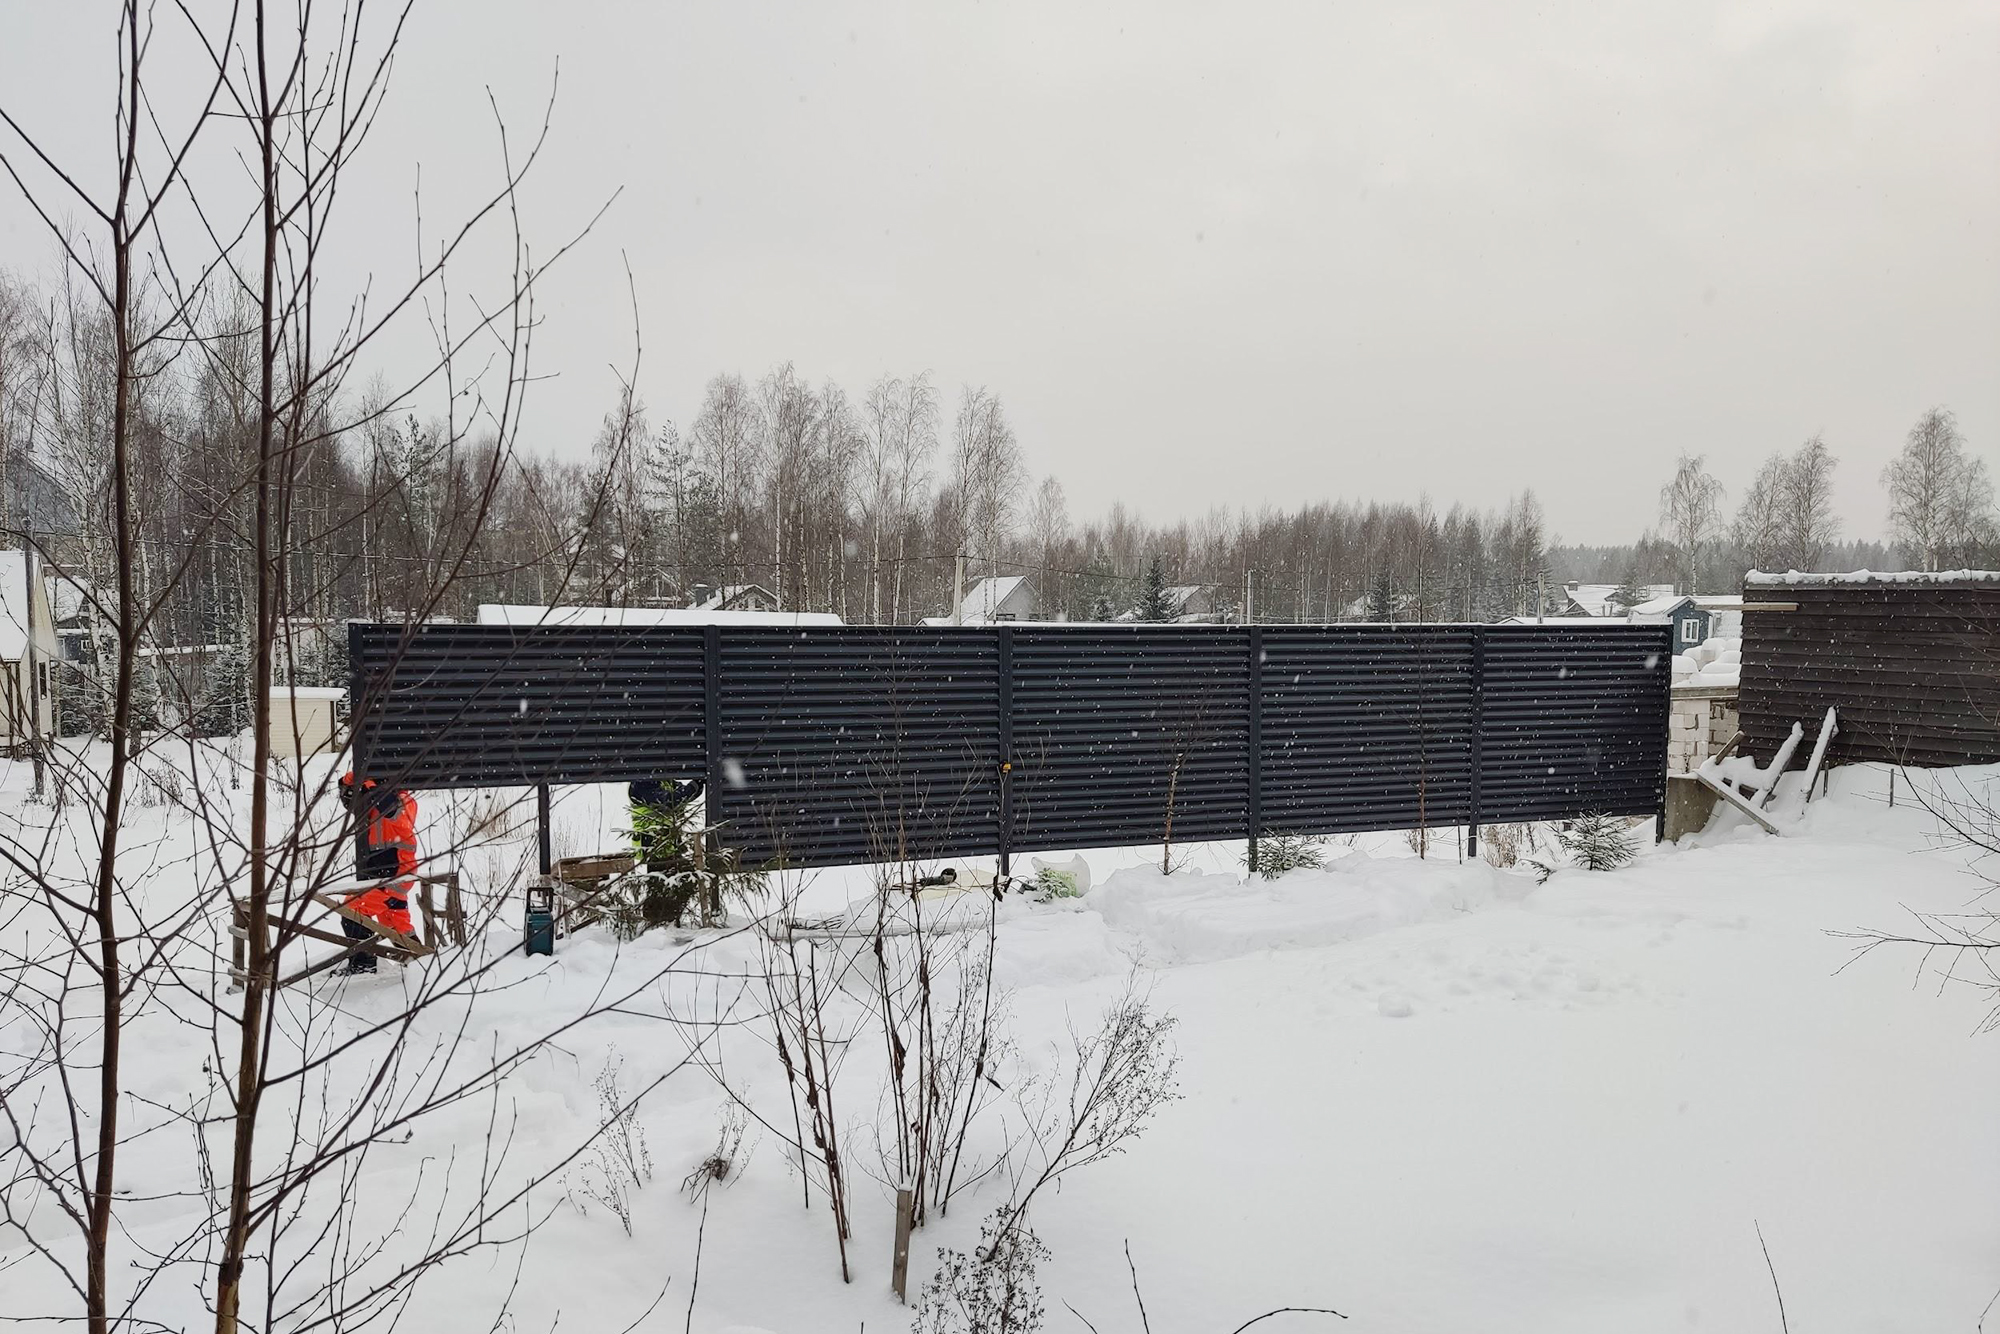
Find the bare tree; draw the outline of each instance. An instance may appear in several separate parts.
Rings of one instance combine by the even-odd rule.
[[[967,388],[963,393],[954,424],[952,488],[959,550],[976,543],[990,565],[999,559],[1005,539],[1011,536],[1024,477],[1021,449],[998,398],[984,388]]]
[[[1784,528],[1784,558],[1790,569],[1809,570],[1819,569],[1829,545],[1838,538],[1839,526],[1833,511],[1832,478],[1837,463],[1819,435],[1813,435],[1788,460],[1784,475],[1783,500]]]
[[[1910,430],[1902,452],[1885,467],[1881,480],[1888,494],[1890,527],[1894,536],[1927,571],[1935,571],[1976,544],[1991,541],[1994,527],[1993,486],[1984,460],[1968,456],[1954,413],[1940,406],[1927,411]]]
[[[1665,534],[1674,549],[1681,576],[1682,592],[1696,592],[1700,558],[1715,536],[1723,493],[1721,483],[1705,471],[1703,456],[1681,455],[1673,478],[1662,488],[1660,495],[1660,515]]]
[[[1744,498],[1732,526],[1732,537],[1751,568],[1768,569],[1783,561],[1786,544],[1786,494],[1789,482],[1790,462],[1782,452],[1773,452],[1761,466]]]

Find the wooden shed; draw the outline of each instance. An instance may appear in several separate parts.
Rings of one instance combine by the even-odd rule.
[[[270,698],[272,754],[281,757],[303,758],[338,751],[340,744],[340,707],[346,696],[345,689],[301,686],[272,687]]]
[[[1746,581],[1739,711],[1744,740],[1754,754],[1770,757],[1796,722],[1815,732],[1828,706],[1838,709],[1839,733],[1831,753],[1836,762],[1881,761],[1925,767],[2000,761],[2000,572],[1957,571],[1945,573],[1748,575]]]

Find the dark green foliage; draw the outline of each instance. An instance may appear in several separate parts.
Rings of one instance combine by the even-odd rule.
[[[1325,840],[1315,836],[1294,834],[1267,834],[1259,837],[1256,871],[1265,880],[1276,880],[1293,869],[1321,869],[1325,860]],[[1248,865],[1248,853],[1246,848],[1244,864]]]
[[[74,737],[95,734],[105,725],[103,694],[81,665],[67,661],[58,663],[56,727],[59,736]]]
[[[642,868],[615,885],[603,901],[603,912],[619,939],[634,939],[655,927],[684,925],[692,909],[715,893],[718,911],[723,898],[740,898],[762,883],[762,876],[740,871],[726,851],[709,849],[704,868],[697,868],[692,837],[698,797],[660,803],[633,802],[631,812],[634,853]]]
[[[209,738],[233,736],[250,725],[251,685],[250,659],[247,646],[234,643],[222,649],[210,663],[205,675],[203,696],[191,722],[195,735]]]
[[[1639,847],[1625,818],[1599,813],[1581,816],[1555,831],[1555,840],[1571,866],[1590,871],[1608,871],[1620,869],[1636,859]],[[1546,882],[1560,866],[1555,863],[1529,858],[1541,882]]]
[[[1618,588],[1610,597],[1610,601],[1629,610],[1647,599],[1647,590],[1643,588],[1639,582],[1636,563],[1628,563],[1625,573]]]
[[[1176,610],[1168,594],[1162,562],[1155,554],[1149,561],[1140,597],[1134,609],[1136,619],[1143,622],[1168,622],[1175,618]]]
[[[1366,617],[1370,622],[1385,623],[1394,620],[1395,602],[1388,569],[1385,565],[1378,568],[1371,582],[1366,609]]]

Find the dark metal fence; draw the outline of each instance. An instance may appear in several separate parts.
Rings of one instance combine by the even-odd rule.
[[[2000,575],[1924,576],[1917,581],[1863,582],[1820,579],[1760,582],[1747,587],[1742,667],[1738,696],[1740,727],[1752,750],[1769,755],[1797,722],[1812,736],[1828,707],[1837,708],[1839,729],[1830,753],[1835,762],[1876,761],[1928,766],[2000,762]]]
[[[707,775],[711,816],[747,864],[819,865],[1045,849],[1483,823],[1658,811],[1663,801],[1670,652],[1664,626],[1029,626],[956,629],[844,627],[541,628],[356,626],[352,630],[356,769],[405,787],[501,786]]]

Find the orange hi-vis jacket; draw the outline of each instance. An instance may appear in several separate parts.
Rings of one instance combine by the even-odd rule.
[[[415,821],[418,807],[409,791],[395,792],[386,810],[380,809],[385,803],[371,799],[364,814],[365,830],[363,878],[395,878],[398,882],[373,889],[350,900],[349,907],[405,935],[413,933],[408,901],[408,878],[415,875],[418,863]],[[366,781],[364,788],[374,788],[373,780]],[[393,855],[393,872],[388,863],[388,855]],[[351,774],[342,783],[351,785]]]

